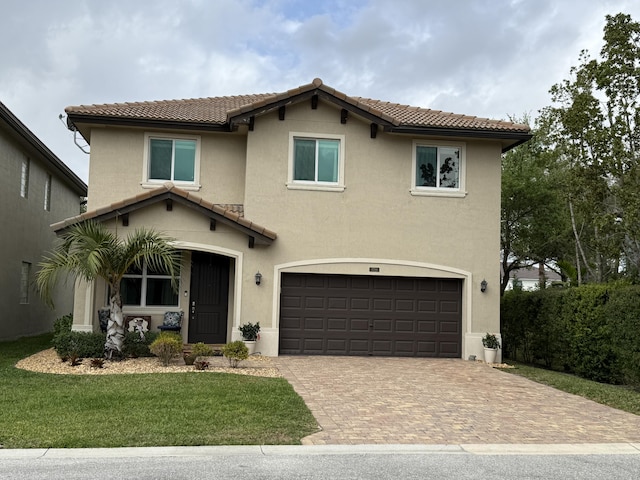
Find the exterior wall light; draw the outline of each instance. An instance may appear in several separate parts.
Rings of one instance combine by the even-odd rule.
[[[260,285],[261,284],[262,274],[258,271],[255,275],[255,281],[256,285]]]
[[[488,284],[486,280],[484,279],[483,279],[480,285],[481,289],[481,292],[485,293],[484,292],[486,291]]]

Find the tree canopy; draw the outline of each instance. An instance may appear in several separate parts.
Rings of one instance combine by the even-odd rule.
[[[579,66],[571,68],[568,78],[550,88],[552,105],[544,108],[536,122],[534,137],[530,142],[506,154],[503,160],[503,203],[502,208],[503,268],[505,255],[510,258],[514,269],[533,263],[543,262],[558,267],[561,273],[577,282],[604,282],[619,278],[638,280],[640,272],[640,175],[638,164],[640,149],[640,24],[621,12],[615,16],[607,15],[604,30],[604,43],[598,58],[592,59],[586,49],[579,54]]]

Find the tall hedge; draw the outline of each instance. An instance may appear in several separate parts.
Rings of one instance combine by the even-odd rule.
[[[530,292],[516,291],[505,293],[501,303],[501,317],[504,353],[506,357],[543,365],[549,368],[570,372],[592,380],[611,383],[640,384],[640,287],[636,286],[609,284],[597,284],[565,289],[549,289]]]

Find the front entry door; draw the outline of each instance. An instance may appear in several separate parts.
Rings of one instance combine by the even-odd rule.
[[[189,343],[203,342],[209,344],[223,344],[227,342],[227,323],[230,259],[223,256],[195,251],[192,252],[190,314],[188,339]]]

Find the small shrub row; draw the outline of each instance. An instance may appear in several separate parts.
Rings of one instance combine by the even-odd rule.
[[[515,291],[505,293],[501,303],[501,317],[504,353],[506,357],[576,374],[588,379],[606,383],[640,385],[640,286],[600,284],[559,290],[551,289],[529,292]]]
[[[105,334],[101,333],[95,333],[71,331],[63,331],[53,337],[52,344],[58,356],[64,361],[70,358],[83,358],[100,357],[104,355]]]
[[[73,317],[69,315],[58,318],[54,323],[54,336],[52,341],[53,347],[60,358],[64,361],[71,358],[79,359],[82,358],[98,358],[104,356],[104,347],[106,339],[106,333],[101,333],[79,332],[71,330],[73,321]],[[124,340],[123,351],[123,357],[148,357],[153,355],[149,350],[149,346],[159,334],[152,332],[146,332],[143,339],[137,332],[126,332]]]

